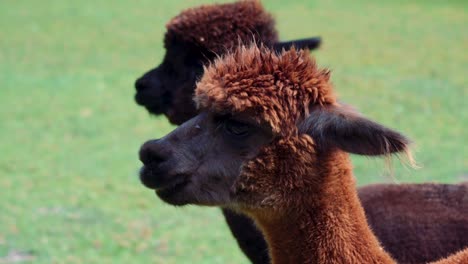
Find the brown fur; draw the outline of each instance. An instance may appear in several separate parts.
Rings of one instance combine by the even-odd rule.
[[[224,54],[226,50],[229,50],[237,46],[240,40],[246,41],[256,39],[260,39],[268,46],[274,45],[278,38],[277,33],[274,27],[275,22],[271,15],[266,12],[259,1],[239,1],[241,2],[215,5],[208,5],[185,10],[168,22],[167,26],[167,32],[165,38],[166,47],[175,40],[194,44],[203,47],[216,54]]]
[[[425,184],[383,184],[371,185],[359,188],[359,197],[365,209],[367,219],[379,240],[384,241],[384,248],[389,251],[398,253],[398,263],[425,263],[448,255],[468,246],[468,214],[468,184],[441,184],[427,183]],[[390,223],[386,228],[380,228],[381,223]],[[400,252],[393,250],[399,248]],[[420,243],[426,243],[422,247]]]
[[[259,121],[263,121],[270,125],[275,133],[291,133],[290,129],[295,128],[297,123],[308,114],[309,105],[319,105],[334,104],[336,100],[329,82],[329,71],[318,69],[314,61],[309,57],[307,52],[302,50],[298,51],[294,49],[280,56],[267,48],[253,46],[249,48],[242,47],[227,55],[221,60],[216,60],[214,64],[206,70],[195,91],[195,101],[198,107],[208,109],[213,112],[228,113],[250,112]]]
[[[311,138],[305,134],[301,136],[280,140],[268,147],[254,160],[249,162],[245,167],[236,188],[237,195],[241,197],[241,208],[255,219],[262,230],[268,242],[273,263],[393,263],[392,259],[380,246],[378,241],[367,226],[364,212],[359,203],[355,189],[355,185],[348,156],[345,152],[325,153],[316,153],[314,144]],[[255,200],[255,206],[251,207],[251,202]],[[259,205],[266,208],[258,210]],[[299,165],[291,167],[291,163]]]

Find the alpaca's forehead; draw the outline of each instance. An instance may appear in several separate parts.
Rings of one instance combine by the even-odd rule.
[[[216,112],[235,113],[250,112],[258,121],[269,123],[274,132],[286,131],[288,127],[294,127],[300,118],[306,115],[310,106],[317,105],[333,104],[336,100],[329,79],[329,72],[318,68],[306,52],[293,50],[277,54],[263,47],[252,46],[248,48],[243,47],[217,61],[205,70],[205,74],[197,86],[194,99],[198,107]]]

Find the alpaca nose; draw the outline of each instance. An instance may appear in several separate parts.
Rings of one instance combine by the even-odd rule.
[[[144,165],[161,163],[167,159],[167,157],[164,152],[161,146],[159,138],[155,140],[150,140],[144,143],[141,147],[139,151],[139,158],[140,160]]]
[[[144,77],[137,79],[137,81],[135,83],[135,88],[137,92],[140,92],[145,90],[148,89],[149,85],[148,84],[148,80],[145,78]]]
[[[161,90],[162,86],[162,83],[159,76],[156,72],[151,72],[148,74],[146,74],[135,81],[135,88],[137,92],[141,92],[149,90],[153,91],[157,91]]]

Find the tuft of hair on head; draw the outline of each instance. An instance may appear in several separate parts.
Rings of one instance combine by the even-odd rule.
[[[216,60],[206,67],[203,77],[197,85],[194,99],[198,107],[208,109],[218,113],[236,113],[250,110],[257,121],[268,124],[272,129],[274,133],[289,134],[297,130],[297,123],[308,114],[309,105],[324,105],[333,104],[336,99],[329,79],[330,75],[328,69],[320,69],[306,51],[293,48],[279,53],[263,44],[254,42],[247,45],[241,45]]]
[[[272,45],[278,41],[278,34],[275,28],[275,22],[271,14],[265,11],[260,1],[241,1],[232,3],[205,5],[185,10],[168,22],[166,26],[167,30],[165,37],[165,44],[169,46],[171,42],[176,41],[191,43],[210,51],[215,54],[222,54],[226,49],[231,50],[238,44],[238,37],[245,43],[251,41],[253,37],[260,39],[267,45]]]

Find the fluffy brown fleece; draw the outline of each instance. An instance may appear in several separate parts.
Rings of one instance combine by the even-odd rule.
[[[195,44],[217,54],[222,54],[236,46],[241,42],[250,41],[254,39],[260,40],[268,46],[273,45],[278,39],[277,33],[274,27],[275,22],[271,15],[265,11],[259,1],[239,1],[241,2],[215,5],[207,5],[195,8],[187,9],[169,21],[167,25],[167,32],[165,38],[166,47],[175,40]]]
[[[319,69],[306,51],[293,49],[289,52],[279,55],[265,47],[258,47],[254,45],[249,48],[242,47],[227,55],[221,60],[216,60],[212,66],[206,69],[204,74],[195,91],[195,101],[199,108],[206,108],[219,113],[229,113],[250,112],[259,122],[263,121],[270,125],[273,131],[284,135],[294,133],[297,123],[308,113],[309,105],[323,105],[337,103],[329,80],[330,75],[328,70]]]
[[[236,186],[236,193],[240,199],[241,209],[254,218],[264,234],[268,242],[273,263],[394,263],[390,256],[381,248],[378,241],[368,227],[364,213],[356,193],[354,179],[348,155],[344,152],[322,153],[317,152],[313,140],[307,135],[280,139],[264,149],[256,158],[245,165],[239,181]]]

